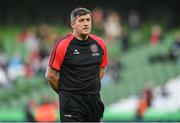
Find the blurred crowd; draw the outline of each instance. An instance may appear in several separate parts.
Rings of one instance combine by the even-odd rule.
[[[46,69],[48,58],[49,53],[55,42],[60,38],[58,34],[53,30],[51,28],[48,24],[43,24],[38,27],[29,27],[22,29],[22,31],[18,34],[16,38],[17,42],[15,42],[26,50],[23,51],[25,55],[23,57],[22,55],[22,51],[17,49],[13,52],[12,57],[8,57],[4,49],[4,47],[0,47],[0,86],[5,86],[7,87],[12,85],[9,85],[19,77],[24,76],[22,77],[28,78],[34,76],[44,75]]]
[[[105,76],[102,81],[103,86],[108,84],[110,82],[119,82],[122,69],[123,69],[123,65],[121,62],[120,58],[122,54],[126,54],[131,47],[134,47],[139,42],[143,40],[149,40],[149,44],[156,46],[162,41],[165,31],[159,24],[155,24],[150,27],[147,39],[143,39],[141,28],[141,22],[139,13],[135,10],[130,10],[126,18],[118,12],[114,10],[105,10],[101,7],[97,7],[93,9],[92,14],[93,27],[92,32],[96,34],[101,36],[106,42],[108,50],[109,61],[109,65],[107,69],[107,72]],[[31,26],[23,27],[17,36],[18,45],[22,45],[24,47],[25,56],[22,56],[22,53],[18,51],[14,51],[12,57],[8,58],[6,52],[1,44],[0,51],[0,86],[10,86],[11,82],[16,80],[20,76],[29,77],[38,75],[43,74],[46,68],[49,53],[53,46],[56,41],[60,38],[62,34],[60,34],[56,31],[49,25],[45,23],[38,26]],[[177,49],[179,49],[179,34],[177,34],[177,40],[174,44],[171,49],[171,53],[169,57],[176,59],[177,54],[179,54]],[[162,56],[154,56],[149,58],[153,62],[157,60]]]
[[[123,67],[123,66],[120,60],[120,56],[122,53],[126,53],[129,50],[130,46],[130,41],[129,34],[134,35],[134,36],[136,39],[139,32],[140,23],[140,19],[138,13],[135,11],[131,11],[128,16],[128,26],[125,25],[124,22],[125,23],[122,17],[121,18],[121,14],[114,10],[108,10],[106,11],[99,7],[97,7],[92,11],[93,31],[98,34],[105,36],[103,37],[106,42],[108,50],[109,64],[107,71],[104,78],[103,77],[102,84],[105,85],[109,85],[107,84],[111,82],[115,82],[115,83],[119,82],[120,77],[120,73]]]
[[[155,54],[150,56],[149,59],[150,63],[155,63],[162,62],[162,63],[167,62],[171,62],[178,63],[180,61],[179,57],[180,59],[180,32],[176,32],[175,34],[175,38],[170,47],[169,46],[169,50],[168,53],[161,53]]]

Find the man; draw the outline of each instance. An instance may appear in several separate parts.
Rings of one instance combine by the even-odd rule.
[[[83,121],[94,121],[98,122],[103,116],[104,109],[104,105],[101,100],[99,92],[101,88],[100,81],[104,74],[106,67],[108,63],[107,52],[105,44],[103,40],[98,37],[94,35],[90,34],[91,28],[91,12],[85,8],[75,8],[71,13],[71,25],[73,32],[63,39],[58,41],[58,42],[53,49],[50,56],[48,65],[46,73],[46,78],[50,84],[53,89],[59,94],[60,108],[60,116],[62,122],[67,122],[74,121],[72,122]]]

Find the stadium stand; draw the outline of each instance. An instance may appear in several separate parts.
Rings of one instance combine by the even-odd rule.
[[[169,48],[173,40],[173,33],[167,33],[162,42],[156,46],[152,46],[147,42],[135,47],[134,47],[125,53],[120,55],[119,59],[123,65],[122,72],[120,72],[119,78],[118,82],[110,82],[109,86],[102,87],[102,98],[107,108],[106,109],[104,119],[105,121],[118,120],[124,121],[125,120],[134,120],[134,113],[130,112],[125,112],[122,114],[115,114],[109,111],[108,106],[114,102],[118,101],[120,99],[124,98],[133,94],[138,95],[143,91],[147,83],[151,81],[153,84],[153,86],[160,85],[164,84],[166,81],[179,75],[180,71],[178,63],[168,62],[151,64],[148,59],[151,55],[159,53],[164,53],[164,54],[168,53]],[[0,90],[0,121],[25,121],[26,119],[23,108],[25,104],[29,98],[33,98],[37,102],[42,102],[42,97],[45,93],[48,97],[57,98],[57,96],[49,87],[45,81],[43,76],[38,76],[40,77],[35,76],[35,77],[29,79],[21,77],[17,79],[13,84],[12,82],[12,87],[7,89],[2,87]],[[27,55],[24,50],[23,47],[19,46],[17,42],[17,35],[19,32],[19,28],[10,28],[6,28],[4,32],[2,30],[1,33],[4,36],[3,39],[4,46],[9,57],[11,56],[15,49],[19,49],[23,55]],[[156,115],[160,113],[153,111],[147,112],[150,114],[145,116],[145,120],[150,121],[157,120],[161,121],[165,120],[169,113],[162,112],[161,115]],[[179,113],[174,113],[174,117],[169,120],[176,120],[177,116],[179,116]],[[11,110],[12,108],[12,112],[6,112]]]

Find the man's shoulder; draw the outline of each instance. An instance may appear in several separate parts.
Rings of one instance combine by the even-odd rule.
[[[93,34],[89,34],[89,36],[95,40],[102,41],[104,42],[104,40],[98,36]]]
[[[104,47],[105,45],[105,41],[101,38],[100,37],[93,34],[89,34],[90,37],[97,42],[102,46]]]
[[[69,44],[69,41],[70,43],[73,39],[74,37],[71,33],[66,35],[62,37],[61,37],[57,40],[56,45],[64,45]]]
[[[68,34],[64,36],[59,38],[58,41],[58,42],[69,41],[67,40],[72,40],[74,36],[70,33],[71,34]]]

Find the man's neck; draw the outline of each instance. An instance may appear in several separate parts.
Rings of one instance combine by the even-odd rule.
[[[83,34],[85,35],[81,34],[78,34],[74,32],[73,31],[73,35],[74,35],[76,39],[81,40],[87,40],[88,38],[88,33],[87,35]]]

